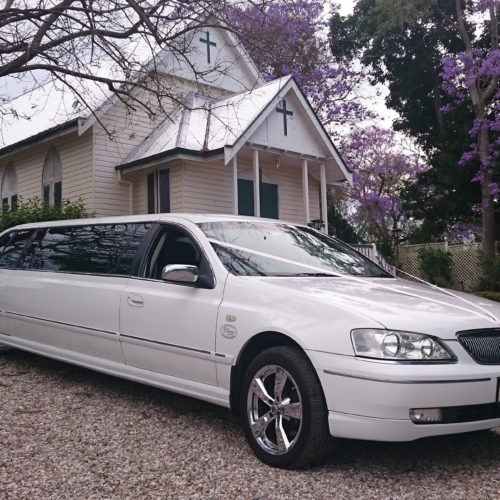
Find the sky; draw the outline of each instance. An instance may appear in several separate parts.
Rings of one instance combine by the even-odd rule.
[[[13,117],[9,119],[4,115],[0,129],[0,147],[16,142],[21,139],[74,117],[87,114],[88,110],[75,108],[76,101],[70,93],[55,89],[49,93],[42,86],[48,79],[43,73],[27,75],[21,79],[7,78],[0,78],[0,97],[15,98],[15,111],[21,115],[25,114],[34,118],[27,121]],[[361,88],[362,95],[370,101],[371,106],[381,117],[377,122],[389,128],[396,115],[388,110],[384,104],[384,97],[387,93],[386,89],[379,87],[374,87],[367,84]],[[340,5],[340,11],[342,15],[347,15],[352,12],[355,0],[341,0],[336,2]],[[57,93],[59,97],[55,98],[51,93]],[[22,120],[24,126],[19,126]]]

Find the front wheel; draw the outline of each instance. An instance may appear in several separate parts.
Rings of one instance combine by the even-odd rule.
[[[318,378],[309,361],[303,353],[297,349],[289,346],[279,346],[268,349],[257,356],[248,367],[243,380],[242,408],[241,412],[245,434],[253,450],[260,459],[271,466],[289,469],[307,467],[322,460],[329,450],[331,439],[328,429],[326,407]]]

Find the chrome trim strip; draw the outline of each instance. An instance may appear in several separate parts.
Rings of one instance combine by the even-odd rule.
[[[116,332],[107,331],[85,326],[69,323],[48,319],[29,315],[7,311],[5,311],[5,315],[9,315],[14,317],[18,317],[30,319],[38,321],[44,322],[81,329],[94,332],[117,336]]]
[[[402,380],[386,379],[353,375],[351,375],[335,372],[328,370],[323,370],[326,374],[330,375],[334,375],[343,377],[378,382],[384,383],[403,384],[444,384],[465,383],[484,382],[491,381],[491,378],[466,379],[448,380],[426,380],[422,381],[418,380]]]
[[[160,341],[143,338],[125,334],[121,334],[119,338],[128,338],[148,343],[151,343],[168,347],[180,349],[207,355],[211,356],[213,352],[200,349],[168,343]]]

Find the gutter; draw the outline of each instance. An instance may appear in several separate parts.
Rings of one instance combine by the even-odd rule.
[[[0,157],[2,157],[37,143],[40,143],[44,141],[55,137],[56,136],[72,132],[78,130],[78,117],[69,121],[51,128],[43,131],[37,134],[0,149]]]
[[[183,155],[191,156],[195,158],[208,158],[220,155],[224,153],[224,148],[220,148],[208,151],[193,150],[181,147],[177,147],[170,150],[161,152],[154,155],[139,159],[116,166],[114,170],[121,171],[125,171],[130,169],[147,163],[158,162],[161,160],[165,160],[172,156]]]

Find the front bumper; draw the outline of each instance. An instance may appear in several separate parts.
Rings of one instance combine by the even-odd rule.
[[[458,362],[450,364],[404,364],[337,355],[314,351],[308,352],[320,378],[328,408],[330,433],[336,437],[385,441],[409,441],[423,437],[481,430],[500,426],[500,405],[499,398],[500,376],[500,365],[478,365],[457,342],[450,346],[458,358]],[[410,419],[409,410],[416,408],[445,408],[444,414],[448,423],[415,423]],[[499,413],[495,410],[499,404]]]

